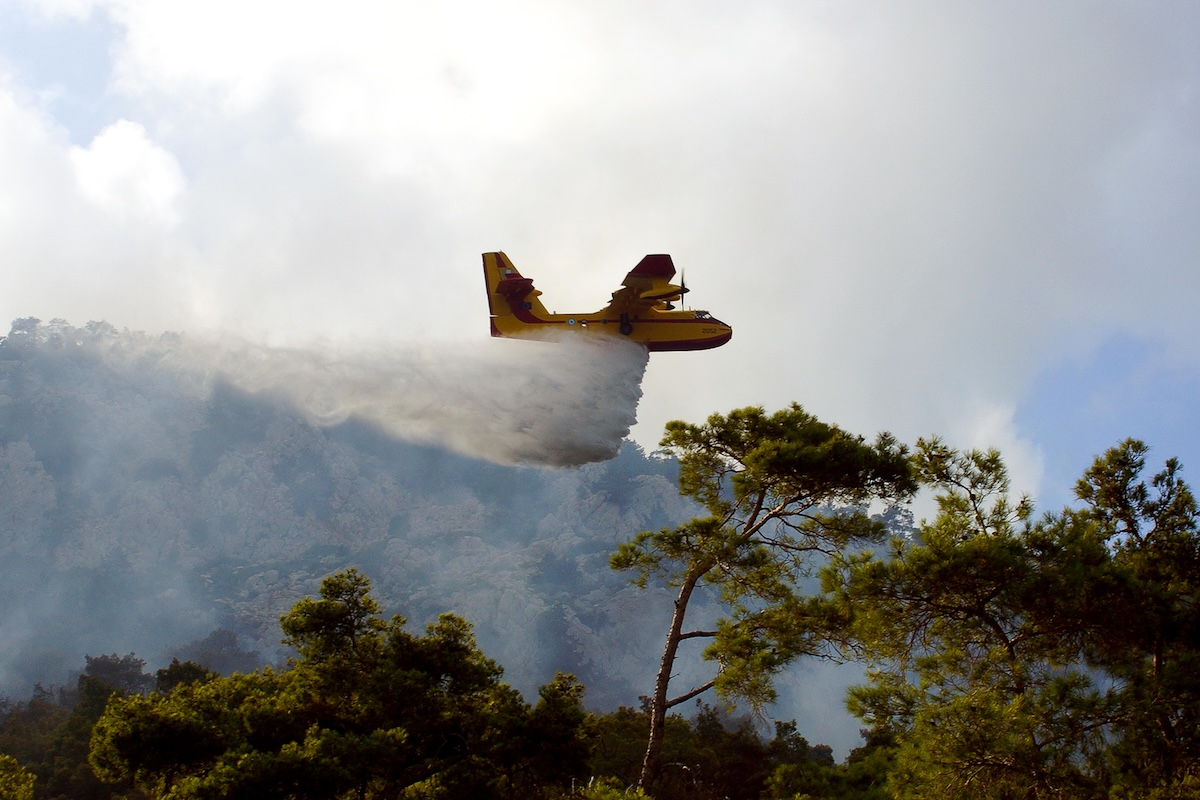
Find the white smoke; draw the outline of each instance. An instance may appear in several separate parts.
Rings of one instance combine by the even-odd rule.
[[[301,349],[268,348],[228,337],[217,340],[193,341],[183,349],[213,376],[217,376],[248,392],[265,394],[285,400],[319,425],[337,424],[353,417],[370,422],[388,434],[409,441],[443,446],[467,455],[502,463],[572,466],[613,458],[634,423],[648,354],[641,346],[609,337],[545,342],[490,340],[471,344],[359,349],[316,347]]]

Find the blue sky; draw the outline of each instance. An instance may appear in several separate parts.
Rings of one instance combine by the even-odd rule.
[[[1128,337],[1105,340],[1083,359],[1042,372],[1017,408],[1014,423],[1032,441],[1039,442],[1045,477],[1038,497],[1043,510],[1051,511],[1073,502],[1073,485],[1094,456],[1128,437],[1142,440],[1152,447],[1147,463],[1147,479],[1159,469],[1168,457],[1180,458],[1191,483],[1196,486],[1200,463],[1200,435],[1197,431],[1197,397],[1200,392],[1200,375],[1170,357],[1164,344]]]
[[[40,95],[39,104],[67,131],[75,144],[86,145],[102,129],[122,114],[120,102],[107,91],[111,73],[110,46],[120,32],[108,15],[94,12],[82,18],[68,17],[47,18],[31,12],[29,8],[8,2],[0,4],[0,47],[10,84]]]
[[[907,440],[935,433],[960,446],[997,446],[1008,456],[1016,484],[1057,508],[1092,455],[1130,435],[1200,470],[1194,391],[1200,378],[1200,232],[1200,10],[1192,3],[759,2],[751,3],[618,2],[605,4],[459,0],[425,8],[360,0],[343,4],[113,0],[0,0],[0,316],[97,320],[140,330],[232,331],[275,346],[335,342],[347,348],[460,346],[487,338],[478,253],[503,248],[557,310],[594,310],[645,252],[670,252],[687,274],[693,303],[734,324],[735,340],[717,352],[655,355],[647,371],[635,438],[652,447],[668,418],[695,419],[742,405],[800,402],[818,415],[865,434],[888,428]]]

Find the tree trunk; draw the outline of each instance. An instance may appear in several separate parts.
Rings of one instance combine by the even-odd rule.
[[[703,572],[692,569],[684,578],[675,601],[673,615],[656,680],[654,693],[651,699],[650,713],[651,721],[648,743],[638,784],[641,788],[647,788],[657,779],[661,765],[661,748],[665,725],[666,712],[669,706],[668,691],[673,666],[679,644],[682,639],[682,627],[690,598]]]

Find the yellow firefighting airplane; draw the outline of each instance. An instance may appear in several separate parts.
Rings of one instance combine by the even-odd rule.
[[[670,255],[646,255],[624,279],[622,288],[615,291],[608,306],[594,313],[576,314],[550,314],[538,298],[542,293],[534,288],[532,280],[521,276],[503,252],[483,253],[483,264],[490,308],[492,337],[543,338],[558,331],[598,333],[626,337],[652,351],[700,350],[718,347],[731,340],[732,328],[705,311],[678,310],[671,304],[689,290],[685,286],[670,284],[675,271]]]

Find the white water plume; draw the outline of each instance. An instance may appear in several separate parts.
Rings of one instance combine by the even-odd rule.
[[[408,441],[445,446],[463,454],[503,463],[573,466],[614,457],[635,420],[648,353],[640,346],[619,339],[570,339],[559,342],[485,341],[471,344],[362,349],[329,348],[289,349],[268,348],[228,338],[191,345],[211,371],[243,390],[276,396],[295,406],[317,424],[337,424],[353,417],[368,421],[389,434]]]

